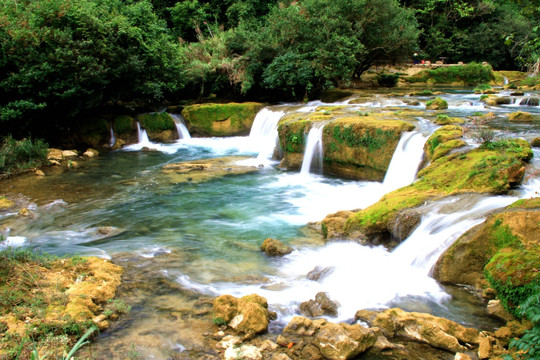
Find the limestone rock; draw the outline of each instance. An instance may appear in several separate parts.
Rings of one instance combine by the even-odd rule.
[[[224,323],[238,332],[251,336],[267,331],[270,316],[266,299],[256,294],[251,294],[238,299],[230,295],[222,295],[213,300],[214,323]]]
[[[398,337],[402,337],[428,344],[431,346],[453,352],[461,352],[467,350],[461,343],[466,343],[478,345],[480,340],[480,335],[478,331],[474,329],[465,327],[452,321],[425,313],[407,312],[398,308],[393,308],[378,313],[367,311],[358,311],[355,317],[359,320],[366,320],[372,326],[379,327],[388,338]]]
[[[77,161],[69,160],[67,164],[67,167],[70,168],[77,168],[79,167],[79,163]]]
[[[498,318],[505,321],[509,321],[514,320],[514,317],[505,309],[500,300],[490,300],[486,308],[487,311],[490,315]]]
[[[52,165],[58,166],[62,164],[57,160],[51,160],[53,159],[49,160],[49,164]]]
[[[519,111],[517,112],[516,112],[509,114],[508,118],[510,122],[531,122],[533,121],[533,117],[530,113]]]
[[[225,360],[235,360],[239,359],[248,360],[261,360],[262,356],[261,352],[256,346],[245,344],[238,347],[229,347],[225,350],[224,355]]]
[[[89,158],[95,157],[99,155],[99,152],[96,150],[89,148],[82,154],[86,157],[90,157]]]
[[[4,197],[0,197],[0,211],[6,210],[11,208],[16,205],[15,204],[14,202]]]
[[[520,103],[521,106],[539,106],[540,104],[540,98],[536,97],[528,97],[521,100]]]
[[[392,234],[392,237],[400,242],[406,239],[416,228],[420,224],[421,218],[421,213],[413,209],[407,209],[398,212],[390,217],[387,226],[388,231]]]
[[[289,254],[293,251],[293,248],[287,245],[276,239],[268,238],[261,244],[261,250],[265,253],[270,256],[283,256]]]
[[[300,311],[305,315],[310,317],[331,316],[337,316],[338,312],[338,305],[333,301],[328,298],[327,294],[323,292],[316,293],[315,300],[311,300],[301,303],[300,307]]]
[[[513,100],[512,99],[511,97],[503,96],[489,95],[488,97],[482,100],[486,105],[491,106],[506,105],[511,104]]]
[[[62,153],[63,158],[77,157],[78,156],[78,152],[75,150],[63,150]]]
[[[299,357],[305,359],[318,358],[316,350],[326,359],[342,360],[351,359],[370,348],[376,342],[376,337],[373,331],[365,328],[358,324],[352,325],[344,323],[334,324],[323,319],[311,320],[303,317],[295,316],[284,330],[282,335],[283,337],[282,341],[305,344]]]
[[[443,110],[448,108],[448,103],[443,99],[439,97],[427,102],[426,105],[426,110]]]
[[[30,210],[27,208],[21,208],[18,213],[18,215],[23,217],[32,218],[34,217],[34,213]]]
[[[40,171],[39,169],[35,171],[35,175],[40,177],[45,176],[45,174],[41,169]]]
[[[62,150],[57,149],[53,148],[50,148],[48,151],[47,159],[50,160],[54,160],[59,161],[63,160],[63,155]]]
[[[112,148],[114,150],[118,150],[122,148],[126,143],[125,140],[118,138],[117,138],[115,143],[114,144]]]
[[[471,360],[471,357],[468,355],[463,353],[459,353],[459,352],[455,354],[454,360]]]
[[[540,147],[540,137],[537,137],[533,139],[531,143],[531,146],[536,147]]]

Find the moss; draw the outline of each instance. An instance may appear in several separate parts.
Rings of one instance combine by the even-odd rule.
[[[158,113],[149,113],[140,115],[137,117],[142,127],[143,128],[150,132],[157,132],[167,130],[175,130],[176,128],[173,118],[168,113],[164,112]]]
[[[264,106],[260,103],[248,102],[246,103],[208,104],[201,104],[186,106],[182,111],[182,116],[186,121],[191,132],[196,135],[209,136],[221,136],[248,135],[257,112]]]
[[[456,140],[463,136],[463,130],[461,127],[454,125],[447,125],[438,129],[429,137],[424,146],[424,150],[429,160],[432,161],[445,155],[453,149],[465,145],[465,142]]]
[[[429,110],[439,110],[448,109],[448,103],[443,99],[439,97],[436,98],[427,102],[426,105],[426,109]]]
[[[460,118],[454,117],[448,117],[450,116],[440,114],[437,117],[433,122],[436,124],[441,125],[463,124],[464,120]]]
[[[484,65],[476,63],[470,63],[470,64],[455,66],[442,67],[432,70],[425,70],[407,79],[410,82],[421,82],[441,84],[461,83],[467,85],[474,85],[482,83],[488,83],[495,79],[493,69],[488,65]]]
[[[135,119],[131,116],[127,115],[123,115],[115,118],[113,122],[113,127],[116,134],[119,135],[132,132],[135,128]]]
[[[308,122],[302,121],[297,122],[292,122],[280,123],[278,126],[278,130],[280,145],[283,151],[287,153],[303,153],[305,144],[305,134],[309,131],[310,125]]]
[[[531,114],[526,112],[518,111],[519,112],[510,113],[508,117],[509,121],[514,122],[531,122],[533,121],[533,117]]]
[[[535,198],[525,199],[521,199],[515,202],[508,207],[509,208],[530,209],[540,209],[540,197],[533,197]]]

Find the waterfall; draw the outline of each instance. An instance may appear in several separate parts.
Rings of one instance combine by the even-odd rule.
[[[321,124],[314,124],[310,130],[307,137],[302,165],[300,172],[300,174],[304,175],[308,175],[312,168],[316,172],[322,172],[322,160],[323,152],[322,135],[324,124],[320,125]]]
[[[138,140],[139,145],[151,144],[149,139],[146,130],[142,129],[139,122],[137,120],[137,124]]]
[[[490,211],[496,209],[509,205],[519,199],[516,197],[510,197],[497,196],[485,198],[479,201],[475,201],[472,207],[449,213],[435,210],[424,216],[418,228],[399,246],[393,251],[392,256],[397,263],[401,263],[404,266],[415,266],[428,275],[438,259],[447,248],[464,233],[475,225],[482,223],[485,219],[483,216]],[[444,200],[440,205],[447,205],[458,200],[456,199],[451,200]],[[457,208],[462,208],[461,204],[454,206]]]
[[[178,139],[191,139],[191,136],[185,124],[185,122],[181,115],[171,114],[169,114],[173,119],[174,120],[178,135]]]
[[[109,143],[110,147],[113,147],[115,145],[116,141],[116,139],[114,133],[112,123],[110,126],[110,139]]]
[[[409,184],[414,181],[418,168],[423,156],[423,147],[426,139],[421,132],[415,131],[403,133],[394,153],[383,182],[383,186],[386,192],[389,192]]]
[[[283,111],[273,111],[267,108],[264,108],[258,112],[255,118],[249,135],[249,139],[258,153],[257,160],[261,161],[271,159],[278,140],[277,125],[280,119],[284,116],[285,112]]]

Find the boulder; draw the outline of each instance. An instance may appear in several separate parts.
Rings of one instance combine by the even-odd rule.
[[[496,300],[494,299],[489,301],[486,307],[486,310],[488,314],[492,316],[500,319],[507,322],[510,321],[514,320],[514,318],[504,307],[500,300]]]
[[[503,96],[490,95],[482,100],[485,104],[490,106],[507,105],[511,104],[513,100],[511,97]]]
[[[427,102],[426,105],[426,110],[443,110],[448,108],[448,103],[443,99],[439,97]]]
[[[468,231],[452,244],[441,256],[434,267],[433,276],[439,281],[445,284],[460,284],[473,286],[479,290],[488,287],[484,274],[489,274],[498,278],[505,279],[503,283],[514,277],[513,284],[517,286],[532,280],[536,276],[534,268],[538,266],[536,259],[540,258],[540,251],[536,241],[540,216],[540,197],[527,200],[520,200],[499,213],[490,215],[485,222],[474,227]]]
[[[531,122],[533,121],[533,117],[530,113],[518,111],[519,112],[516,112],[509,114],[508,118],[510,122]]]
[[[12,201],[4,197],[0,197],[0,211],[7,210],[15,206],[15,203]]]
[[[96,150],[89,148],[82,154],[86,157],[90,158],[95,157],[99,155],[99,152]]]
[[[536,147],[540,147],[540,137],[537,137],[533,139],[531,143],[531,146]]]
[[[35,171],[35,175],[39,177],[45,176],[45,174],[41,169],[40,171],[39,169]]]
[[[307,274],[307,279],[314,281],[318,281],[322,280],[332,273],[334,269],[333,267],[325,267],[323,268],[319,266],[317,266]]]
[[[264,105],[260,103],[250,102],[244,103],[235,103],[217,104],[213,103],[190,105],[183,108],[181,113],[191,134],[195,136],[233,136],[248,135],[256,115]]]
[[[352,325],[341,323],[338,324],[329,322],[323,319],[313,320],[303,317],[295,316],[283,331],[282,335],[278,339],[278,343],[293,344],[289,351],[296,354],[295,358],[308,359],[318,359],[322,358],[336,360],[340,360],[351,359],[364,352],[375,344],[376,337],[372,330],[365,328],[358,324]]]
[[[309,317],[332,316],[334,317],[338,315],[338,305],[334,301],[330,300],[327,294],[323,292],[316,293],[315,299],[304,302],[300,304],[300,309],[301,313]]]
[[[63,155],[62,150],[53,148],[50,148],[48,151],[47,159],[51,161],[51,160],[62,161],[63,159]]]
[[[394,308],[378,312],[363,310],[357,312],[355,316],[357,320],[366,321],[372,326],[380,328],[388,339],[396,337],[402,337],[428,344],[433,347],[447,350],[453,352],[462,352],[468,349],[460,344],[469,344],[478,346],[481,337],[479,331],[474,329],[465,327],[447,319],[441,318],[425,313],[407,312],[398,308]]]
[[[170,142],[174,140],[178,137],[177,135],[175,122],[171,115],[166,112],[160,112],[158,113],[150,113],[138,115],[137,118],[139,121],[142,128],[146,130],[149,140],[162,143],[165,142]]]
[[[387,224],[387,228],[388,232],[392,235],[392,238],[399,242],[405,240],[417,227],[420,224],[422,215],[421,213],[413,209],[406,209],[398,212],[392,215],[389,219]]]
[[[62,153],[63,158],[77,157],[78,156],[78,152],[75,150],[63,150]]]
[[[138,142],[138,138],[137,123],[134,117],[129,115],[122,115],[115,118],[112,123],[113,125],[114,133],[116,136],[116,141],[112,148],[115,150],[119,149],[123,146],[127,144],[133,144]]]
[[[251,294],[238,299],[230,295],[222,295],[213,300],[214,323],[218,324],[225,324],[238,332],[250,337],[266,331],[268,327],[270,316],[266,299],[256,294]]]
[[[540,104],[540,98],[536,97],[528,97],[521,100],[520,103],[521,106],[539,106]]]
[[[261,250],[265,253],[270,256],[283,256],[289,254],[293,251],[293,248],[287,245],[276,239],[268,238],[261,244]]]

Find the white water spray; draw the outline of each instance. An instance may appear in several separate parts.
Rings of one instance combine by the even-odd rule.
[[[114,126],[110,125],[110,139],[109,143],[110,147],[113,147],[115,145],[116,141],[116,139],[114,133],[113,127]]]
[[[142,129],[139,122],[136,122],[137,126],[138,140],[138,144],[141,146],[150,145],[151,143],[148,137],[146,130]]]
[[[313,172],[322,172],[322,162],[323,152],[322,135],[324,124],[314,124],[310,130],[307,137],[302,165],[300,172],[300,174],[304,175],[308,175],[313,168]]]
[[[426,138],[419,132],[416,131],[404,133],[401,137],[388,168],[388,169],[383,182],[384,191],[389,192],[409,184],[414,181],[420,163],[423,157],[423,148]]]
[[[173,119],[174,120],[178,135],[179,139],[191,139],[191,136],[185,124],[185,122],[181,115],[171,114],[170,115]]]
[[[277,126],[279,121],[285,113],[284,111],[274,111],[267,108],[264,108],[258,112],[255,118],[250,132],[249,139],[258,153],[257,160],[262,161],[268,160],[272,158],[273,153],[278,141],[278,135]]]

